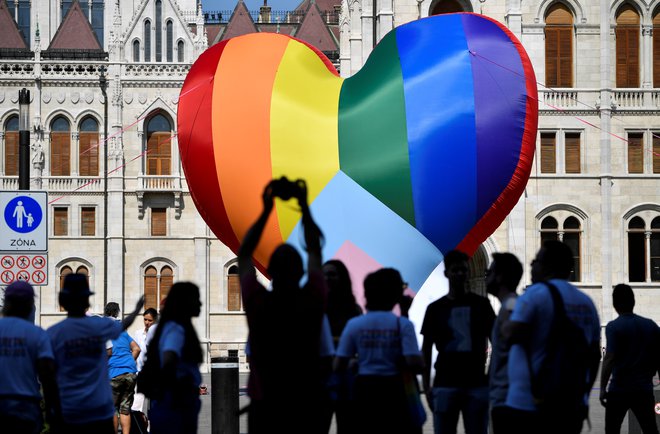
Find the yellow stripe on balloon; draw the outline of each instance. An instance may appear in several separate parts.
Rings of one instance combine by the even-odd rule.
[[[271,102],[271,157],[273,178],[285,176],[293,180],[300,178],[307,182],[309,204],[316,197],[339,170],[338,137],[338,111],[339,97],[343,79],[330,73],[317,54],[298,41],[290,40],[276,75]],[[300,213],[293,207],[284,205],[280,202],[276,207],[282,238],[287,239],[300,218]]]

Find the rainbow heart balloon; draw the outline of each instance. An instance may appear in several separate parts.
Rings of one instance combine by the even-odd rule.
[[[531,169],[537,125],[537,89],[532,66],[521,44],[502,24],[481,15],[462,13],[429,17],[397,27],[379,43],[360,72],[347,79],[340,78],[328,59],[314,47],[286,35],[264,33],[244,35],[212,46],[193,64],[181,91],[178,115],[178,141],[186,178],[197,209],[218,238],[236,253],[243,236],[262,210],[262,189],[272,178],[306,179],[312,213],[325,234],[324,258],[339,257],[354,267],[392,266],[398,268],[414,290],[419,288],[449,249],[458,248],[471,254],[501,223],[523,192]],[[278,201],[254,258],[263,271],[271,253],[282,241],[300,246],[300,215],[289,202]]]

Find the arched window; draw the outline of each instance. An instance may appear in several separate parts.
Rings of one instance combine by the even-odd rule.
[[[653,88],[660,88],[660,13],[656,13],[656,14],[653,18],[653,25],[652,38],[653,48]]]
[[[59,277],[59,286],[60,290],[63,288],[64,284],[64,280],[67,275],[72,273],[73,271],[71,267],[67,266],[63,266],[60,270]],[[66,310],[61,306],[59,306],[59,308],[60,312],[64,312]]]
[[[631,5],[625,4],[619,11],[616,18],[616,87],[623,88],[635,88],[639,87],[639,60],[640,18],[638,12]]]
[[[139,62],[140,60],[140,44],[139,40],[134,40],[133,43],[133,61],[135,62]]]
[[[167,20],[166,25],[166,47],[167,53],[166,62],[173,62],[173,49],[174,51],[173,43],[174,45],[173,38],[174,38],[173,33],[173,24],[172,20]]]
[[[99,124],[93,117],[89,116],[84,118],[80,124],[79,143],[79,172],[81,176],[98,176],[99,172]]]
[[[50,145],[50,174],[53,176],[70,176],[71,133],[69,121],[62,116],[58,116],[51,122]]]
[[[241,296],[240,283],[237,265],[233,265],[228,268],[227,273],[227,311],[242,311],[241,302]]]
[[[144,299],[145,297],[144,309],[153,308],[158,309],[162,301],[167,295],[173,283],[174,274],[172,268],[166,265],[161,267],[159,272],[155,266],[151,265],[144,270]]]
[[[581,281],[581,236],[582,230],[580,221],[576,218],[572,216],[567,217],[560,226],[558,220],[552,216],[547,216],[541,221],[540,230],[540,237],[541,245],[547,241],[554,240],[562,241],[570,247],[573,255],[573,267],[569,279],[571,281]]]
[[[13,115],[5,123],[4,132],[5,130],[4,161],[4,174],[7,176],[18,176],[19,144],[19,121],[18,116]]]
[[[450,13],[461,12],[465,12],[463,6],[456,0],[442,0],[434,5],[429,15],[436,15]]]
[[[181,63],[184,62],[185,56],[184,42],[182,41],[178,41],[177,48],[177,61]]]
[[[104,0],[92,0],[92,8],[90,21],[93,29],[97,37],[101,47],[103,47],[104,43]],[[82,4],[83,2],[79,2]]]
[[[569,278],[570,281],[581,281],[581,265],[580,260],[581,244],[580,240],[581,232],[581,226],[579,220],[574,217],[569,217],[564,221],[563,242],[569,246],[573,254],[573,269]]]
[[[146,175],[171,175],[171,138],[172,134],[171,123],[166,117],[161,114],[157,114],[148,121],[147,128],[147,138]]]
[[[150,20],[145,20],[144,25],[144,62],[151,62],[151,24]]]
[[[546,86],[551,87],[560,87],[564,88],[573,87],[573,66],[572,62],[573,52],[573,16],[566,6],[560,3],[557,3],[549,9],[545,19],[546,24],[545,31],[545,58]]]
[[[162,0],[156,0],[155,5],[156,10],[155,13],[155,62],[162,62],[162,30],[163,25],[162,18]]]
[[[638,216],[634,216],[628,223],[628,277],[630,282],[656,282],[660,281],[660,217],[654,217],[649,226],[644,219]]]
[[[18,9],[15,8],[15,0],[6,1],[6,5],[11,17],[15,19],[22,37],[25,41],[26,44],[29,48],[31,44],[31,33],[30,26],[31,12],[30,8],[31,0],[18,0]]]

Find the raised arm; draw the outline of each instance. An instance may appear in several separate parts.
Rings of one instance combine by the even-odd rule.
[[[123,330],[128,329],[132,324],[141,311],[144,305],[144,296],[141,296],[136,304],[135,309],[122,320],[122,326]]]
[[[272,181],[265,187],[262,195],[263,203],[263,210],[257,220],[247,232],[242,242],[238,252],[238,256],[239,274],[241,278],[245,275],[256,273],[252,260],[252,256],[258,245],[260,239],[273,206]]]
[[[302,212],[302,221],[304,230],[305,242],[308,255],[308,262],[307,267],[308,273],[315,271],[321,271],[322,265],[321,240],[323,236],[320,229],[313,219],[307,201],[307,190],[306,183],[302,180],[298,180],[297,183],[299,190],[297,198]]]

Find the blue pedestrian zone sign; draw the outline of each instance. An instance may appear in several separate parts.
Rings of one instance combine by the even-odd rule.
[[[0,192],[0,251],[47,251],[47,220],[46,216],[47,202],[47,192],[14,191],[12,192]]]

